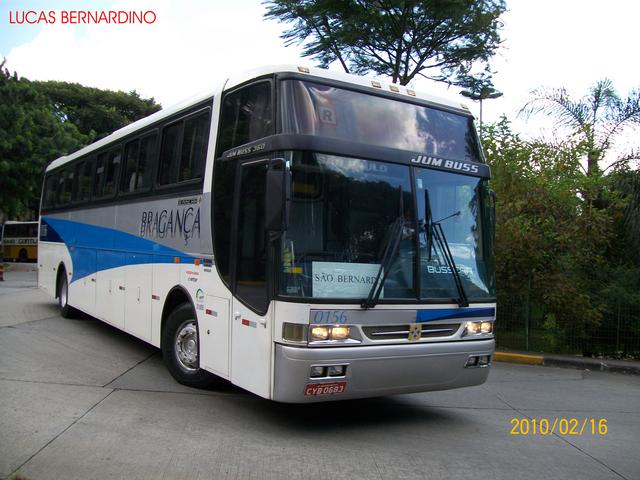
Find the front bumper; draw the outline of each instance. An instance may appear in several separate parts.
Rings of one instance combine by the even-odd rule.
[[[493,355],[495,348],[494,338],[485,340],[414,344],[323,348],[305,348],[276,344],[275,353],[275,373],[273,399],[280,402],[299,403],[352,399],[395,394],[442,390],[482,384],[487,379],[489,368],[465,368],[465,364],[470,355]],[[345,377],[310,378],[310,368],[314,365],[338,365],[347,365]],[[334,384],[341,383],[341,388],[326,388],[329,393],[312,396],[305,396],[309,384]],[[342,393],[330,393],[337,390]]]

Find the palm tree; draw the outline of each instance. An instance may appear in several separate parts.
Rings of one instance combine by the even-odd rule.
[[[467,88],[467,89],[460,92],[461,95],[475,101],[479,101],[479,129],[480,135],[482,134],[483,100],[500,98],[504,94],[493,87],[491,75],[484,73],[475,77],[466,74],[461,81],[461,85]]]
[[[585,150],[586,160],[585,174],[590,177],[600,176],[604,173],[599,164],[620,138],[625,129],[631,126],[640,126],[640,90],[634,90],[624,99],[618,95],[610,79],[604,79],[597,82],[590,89],[587,95],[577,100],[571,98],[565,88],[538,89],[531,92],[533,98],[519,112],[529,116],[540,113],[553,118],[555,127],[568,128]],[[625,166],[632,160],[640,160],[640,149],[634,148],[619,155],[606,169]]]

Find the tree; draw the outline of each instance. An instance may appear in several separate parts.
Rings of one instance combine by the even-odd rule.
[[[11,219],[30,219],[37,213],[43,173],[47,164],[56,158],[65,155],[134,121],[160,109],[153,99],[143,99],[135,92],[128,93],[103,90],[62,82],[32,82],[8,71],[3,61],[0,65],[0,210]]]
[[[129,93],[119,91],[105,90],[84,86],[79,84],[55,81],[47,81],[43,82],[32,82],[33,87],[50,100],[56,115],[64,122],[68,121],[76,125],[80,132],[94,139],[99,139],[128,124],[145,117],[161,109],[160,105],[155,102],[153,98],[147,99],[142,98],[135,90]]]
[[[591,180],[582,173],[580,163],[582,152],[571,143],[551,146],[540,142],[525,141],[512,131],[509,121],[504,116],[498,124],[488,125],[483,132],[483,146],[492,171],[491,185],[497,194],[496,268],[499,311],[509,311],[527,304],[534,305],[561,346],[569,339],[586,344],[603,319],[606,303],[599,293],[610,275],[608,251],[615,234],[614,221],[610,210],[593,208],[578,194],[587,188]]]
[[[506,9],[504,0],[435,0],[419,1],[397,0],[272,0],[264,2],[267,7],[266,18],[294,25],[282,35],[287,45],[304,43],[303,55],[317,59],[323,68],[337,60],[347,73],[365,74],[369,72],[390,76],[394,82],[406,85],[418,75],[434,80],[456,84],[479,62],[487,63],[500,44],[500,16]]]
[[[585,174],[590,177],[600,177],[605,171],[599,166],[606,154],[612,150],[627,128],[640,126],[640,90],[634,90],[625,98],[621,98],[615,90],[610,79],[604,79],[597,82],[583,98],[576,100],[572,99],[565,88],[545,89],[537,89],[532,92],[533,98],[520,111],[528,116],[541,113],[552,118],[556,127],[569,129],[570,134],[582,150],[586,163]],[[640,159],[640,150],[636,148],[621,153],[607,168],[622,167],[631,161]]]
[[[79,132],[73,123],[61,121],[54,113],[49,100],[36,89],[27,80],[21,79],[15,74],[11,75],[2,62],[0,66],[0,210],[10,219],[26,219],[33,218],[38,209],[38,199],[40,195],[43,172],[48,162],[62,155],[75,150],[87,143],[88,137]]]

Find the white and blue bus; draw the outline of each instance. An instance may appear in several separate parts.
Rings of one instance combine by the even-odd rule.
[[[447,389],[481,384],[486,380],[494,348],[495,291],[492,198],[488,185],[490,170],[483,157],[470,112],[460,104],[423,95],[408,88],[324,70],[281,65],[230,78],[211,93],[144,118],[75,153],[52,162],[45,171],[39,235],[39,285],[57,299],[63,316],[82,311],[159,347],[171,375],[186,386],[205,387],[222,378],[260,396],[282,402],[311,402]]]

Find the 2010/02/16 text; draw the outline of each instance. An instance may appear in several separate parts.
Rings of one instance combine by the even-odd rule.
[[[600,419],[587,417],[583,419],[573,418],[526,418],[512,418],[510,422],[512,427],[510,431],[511,435],[551,435],[555,434],[579,436],[584,435],[598,435],[603,436],[608,433],[607,419],[601,418]]]

